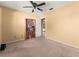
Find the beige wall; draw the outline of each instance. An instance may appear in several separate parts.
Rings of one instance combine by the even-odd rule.
[[[1,7],[0,9],[0,45],[1,43],[1,38],[2,40],[1,31],[2,33],[1,28],[1,22],[2,24],[1,20],[2,16],[1,18]]]
[[[47,20],[46,23],[46,34],[47,38],[53,39],[54,40],[59,41],[63,43],[69,44],[76,47],[79,47],[79,2],[75,2],[71,4],[63,7],[59,9],[51,11],[52,12],[47,13],[46,20]]]
[[[23,13],[19,11],[17,11],[7,8],[2,7],[2,43],[12,42],[15,41],[20,40],[24,40],[25,39],[26,27],[26,20],[24,19],[29,18],[33,18],[35,17],[31,15],[31,16],[27,14]]]

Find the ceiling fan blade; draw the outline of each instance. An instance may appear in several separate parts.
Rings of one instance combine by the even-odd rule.
[[[35,7],[34,4],[34,2],[32,1],[29,2],[31,3],[33,7]]]
[[[23,6],[23,8],[34,8],[31,6]]]
[[[52,8],[48,9],[50,10],[54,9]]]
[[[36,9],[36,3],[35,3],[32,1],[30,1],[30,2],[34,8],[32,11],[33,14],[35,7]]]
[[[46,4],[45,2],[42,3],[37,5],[38,7]]]
[[[30,1],[30,2],[35,9],[37,7],[37,3],[36,3],[32,1]]]
[[[43,11],[42,9],[38,8],[37,7],[38,10]]]
[[[34,10],[34,8],[32,11],[33,14]]]

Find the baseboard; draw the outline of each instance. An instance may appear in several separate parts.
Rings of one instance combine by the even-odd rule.
[[[7,42],[5,43],[8,44],[16,42],[23,41],[23,39],[18,39],[20,40],[16,40]],[[25,40],[25,39],[24,38],[24,40]]]
[[[47,39],[52,40],[59,43],[64,45],[67,46],[74,48],[79,49],[79,47],[77,47],[73,45],[66,43],[63,42],[55,39],[55,38],[48,37],[44,37]]]

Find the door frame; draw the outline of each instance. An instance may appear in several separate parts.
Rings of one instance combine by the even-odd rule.
[[[42,38],[44,35],[43,30],[43,26],[46,26],[42,23],[45,22],[45,18],[42,18],[41,21],[41,34]]]

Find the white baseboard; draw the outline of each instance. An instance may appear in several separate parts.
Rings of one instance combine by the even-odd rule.
[[[66,46],[68,46],[74,48],[79,49],[79,47],[78,47],[74,45],[69,44],[58,40],[50,37],[44,37],[47,39],[52,40],[56,42],[60,43]]]
[[[26,40],[24,39],[20,39],[16,40],[7,42],[5,43],[8,44],[16,42]]]

